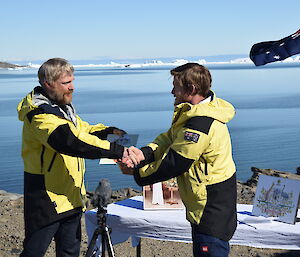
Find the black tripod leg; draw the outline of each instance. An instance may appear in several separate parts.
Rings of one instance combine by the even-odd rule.
[[[101,242],[102,252],[101,257],[105,257],[106,243],[106,236],[104,232],[105,231],[102,231],[101,238]]]
[[[140,241],[138,245],[137,244],[136,253],[136,257],[141,257],[141,239],[140,237]]]
[[[96,252],[98,251],[98,247],[94,250],[98,236],[99,236],[99,231],[100,230],[96,229],[90,242],[85,257],[95,256]]]

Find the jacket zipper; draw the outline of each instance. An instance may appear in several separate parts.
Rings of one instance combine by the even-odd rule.
[[[85,161],[86,160],[82,159],[82,165],[84,171],[85,169]]]
[[[80,164],[81,162],[81,169],[82,173],[85,167],[84,159],[81,158],[80,160],[81,160]]]
[[[56,151],[53,155],[51,162],[48,169],[48,172],[50,172],[52,167],[57,154],[57,153]]]
[[[84,175],[83,173],[85,164],[84,166],[84,159],[80,158],[80,160],[78,157],[78,169],[80,165],[80,170],[79,168],[78,172],[81,172],[81,176],[82,176],[81,180],[81,184],[80,188],[82,189],[84,182]],[[81,190],[80,193],[83,206],[85,207],[89,206],[87,204],[86,196],[81,194]]]
[[[42,145],[42,149],[40,158],[41,166],[41,173],[43,173],[44,158],[45,147],[46,146]]]

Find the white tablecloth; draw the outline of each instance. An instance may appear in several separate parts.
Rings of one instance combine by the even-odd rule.
[[[141,237],[164,240],[183,242],[192,242],[191,235],[191,228],[189,223],[185,218],[185,210],[179,210],[147,211],[143,210],[143,204],[141,195],[112,204],[109,204],[107,208],[107,225],[112,229],[111,238],[113,244],[124,242],[131,236],[133,246],[136,247]],[[294,250],[300,250],[300,221],[293,225],[275,221],[274,218],[257,217],[251,215],[252,205],[237,204],[238,218],[238,227],[233,237],[229,243],[233,245],[242,245],[263,248],[285,249]],[[90,240],[97,225],[96,210],[90,210],[85,213],[86,227],[89,240]],[[298,218],[300,213],[298,209]]]

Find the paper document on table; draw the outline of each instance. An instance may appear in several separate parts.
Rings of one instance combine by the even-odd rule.
[[[108,134],[107,139],[110,142],[114,142],[125,147],[136,146],[137,144],[138,138],[138,134],[125,134],[122,136],[121,136],[114,134]],[[106,164],[115,165],[116,165],[116,160],[112,159],[105,158],[101,158],[99,161],[100,166],[102,164],[108,165]]]

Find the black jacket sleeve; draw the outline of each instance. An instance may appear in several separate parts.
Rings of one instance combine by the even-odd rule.
[[[60,153],[72,156],[91,159],[107,158],[116,159],[122,158],[124,149],[124,147],[115,143],[110,143],[110,149],[106,149],[95,146],[82,141],[73,134],[68,124],[64,124],[57,127],[51,134],[48,139],[48,142],[50,146]]]

